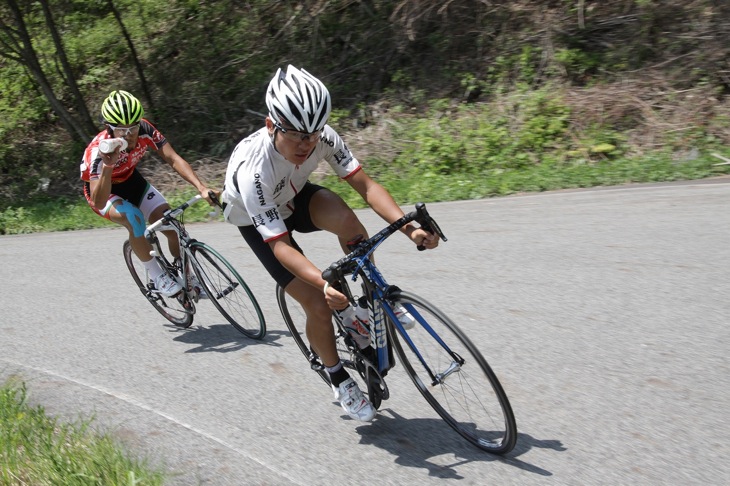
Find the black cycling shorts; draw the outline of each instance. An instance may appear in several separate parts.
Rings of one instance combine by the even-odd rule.
[[[149,183],[135,167],[132,173],[124,182],[112,184],[111,190],[111,194],[119,196],[124,199],[139,207],[143,198],[147,193]],[[90,199],[90,190],[88,182],[84,182],[84,194],[89,201]]]
[[[91,199],[90,188],[89,182],[84,181],[83,186],[84,196],[92,209],[98,214],[106,219],[110,218],[109,209],[114,202],[120,198],[130,202],[141,210],[146,220],[149,220],[151,213],[159,207],[168,203],[163,195],[152,185],[148,182],[135,167],[129,178],[122,182],[111,184],[111,192],[104,208],[99,209],[95,207]]]
[[[295,277],[276,258],[269,244],[263,240],[262,236],[253,225],[238,227],[241,234],[254,253],[262,263],[268,272],[281,287],[285,288]],[[290,239],[293,247],[302,254],[304,253],[293,237],[293,232],[308,233],[322,230],[312,222],[309,210],[309,204],[312,196],[324,187],[307,182],[300,192],[293,199],[294,210],[291,216],[285,220],[286,227],[289,232]]]

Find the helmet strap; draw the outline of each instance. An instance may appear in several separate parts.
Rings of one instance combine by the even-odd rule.
[[[268,115],[265,120],[265,124],[268,130],[270,135],[270,139],[278,153],[278,150],[276,147],[276,134],[278,130],[277,125]]]

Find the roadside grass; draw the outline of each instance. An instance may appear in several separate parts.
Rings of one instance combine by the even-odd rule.
[[[548,161],[515,169],[496,168],[492,169],[465,168],[458,172],[443,173],[425,170],[422,165],[389,164],[373,159],[362,160],[364,168],[373,178],[386,187],[400,205],[409,205],[416,202],[434,202],[478,199],[522,193],[574,188],[699,179],[730,173],[730,165],[716,165],[722,161],[710,153],[714,151],[728,157],[730,150],[724,148],[702,151],[685,160],[666,153],[656,153],[637,158],[622,158],[597,160],[559,161]],[[87,229],[116,226],[93,213],[83,198],[61,198],[37,197],[20,205],[0,209],[0,235]],[[338,193],[353,208],[361,208],[366,205],[356,192],[329,172],[314,180]],[[186,211],[185,216],[187,222],[199,222],[222,219],[221,215],[211,216],[211,208],[206,204],[196,204]],[[165,195],[173,208],[196,194],[187,184],[184,189],[165,191]],[[222,187],[223,173],[210,183],[214,187]]]
[[[163,472],[152,467],[144,460],[136,459],[125,453],[123,447],[109,435],[96,432],[91,428],[92,420],[86,420],[75,423],[63,423],[47,415],[42,407],[33,407],[28,404],[26,385],[7,382],[0,390],[0,485],[116,485],[123,486],[163,484],[165,477]]]
[[[0,235],[23,234],[41,232],[65,231],[111,227],[119,227],[97,215],[91,210],[83,197],[73,198],[50,198],[46,196],[39,196],[17,206],[12,206],[0,211]],[[193,206],[185,212],[186,221],[193,222],[210,221],[212,209],[207,203],[200,203]],[[197,194],[191,187],[164,194],[172,207],[181,204]]]
[[[701,179],[730,173],[730,165],[718,166],[719,160],[707,152],[687,160],[675,160],[671,155],[655,154],[639,158],[629,159],[603,160],[595,162],[548,162],[518,169],[497,169],[482,172],[466,170],[455,174],[424,173],[422,166],[382,169],[382,165],[373,164],[375,170],[370,169],[367,160],[362,164],[372,177],[386,187],[400,205],[408,205],[418,202],[433,202],[478,199],[553,190],[643,183]],[[360,196],[345,183],[334,176],[328,174],[319,182],[340,195],[352,207],[363,208],[365,204]]]

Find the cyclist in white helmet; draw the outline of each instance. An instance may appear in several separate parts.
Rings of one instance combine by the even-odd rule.
[[[151,247],[143,235],[147,221],[153,221],[162,217],[165,210],[170,208],[162,194],[143,177],[136,167],[148,149],[152,149],[184,179],[195,187],[210,204],[209,189],[201,181],[186,160],[175,151],[167,140],[150,122],[143,118],[144,110],[139,100],[128,91],[112,91],[102,104],[101,114],[105,127],[90,143],[85,150],[80,167],[84,195],[93,211],[105,218],[127,228],[132,249],[147,268],[157,290],[163,295],[170,296],[179,293],[182,289],[180,285],[166,274],[150,255]],[[122,139],[127,143],[106,154],[99,145],[111,139]],[[175,232],[167,232],[169,247],[174,257],[179,257],[179,246]]]
[[[331,316],[332,310],[340,310],[349,305],[346,296],[326,284],[321,277],[322,271],[306,258],[292,236],[295,230],[303,233],[324,230],[336,234],[342,249],[346,251],[346,243],[358,235],[367,236],[367,231],[350,207],[332,191],[309,182],[308,178],[322,160],[327,161],[337,175],[349,183],[376,213],[390,224],[405,215],[386,189],[368,176],[335,130],[326,124],[332,107],[329,92],[323,83],[303,69],[298,69],[290,65],[286,70],[279,69],[269,84],[266,94],[266,103],[269,113],[265,120],[265,126],[240,142],[231,155],[227,170],[223,198],[227,205],[224,213],[228,222],[237,226],[243,237],[277,283],[302,305],[307,315],[306,332],[311,345],[320,357],[330,376],[335,396],[349,416],[360,421],[371,421],[377,412],[343,367],[336,350]],[[434,249],[438,244],[438,238],[410,224],[401,229],[415,244]]]

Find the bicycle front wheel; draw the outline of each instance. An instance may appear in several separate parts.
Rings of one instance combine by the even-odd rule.
[[[152,287],[150,279],[144,266],[132,249],[128,239],[123,246],[123,253],[126,264],[135,282],[142,293],[155,309],[170,322],[178,327],[187,328],[193,323],[194,304],[189,299],[184,291],[175,296],[169,297],[164,297],[158,293],[152,291]]]
[[[241,276],[229,262],[216,251],[204,243],[195,241],[190,245],[193,267],[209,298],[224,318],[240,332],[253,339],[260,339],[264,337],[266,329],[264,316],[254,295]]]
[[[504,390],[493,371],[479,351],[462,331],[444,314],[425,300],[408,292],[402,291],[394,294],[390,300],[394,304],[401,304],[417,321],[412,329],[406,331],[390,322],[390,330],[398,329],[398,337],[391,331],[392,343],[406,371],[420,392],[437,413],[457,432],[478,448],[496,454],[504,454],[512,450],[516,444],[517,430],[514,415]]]

